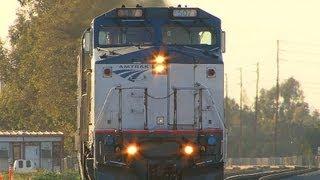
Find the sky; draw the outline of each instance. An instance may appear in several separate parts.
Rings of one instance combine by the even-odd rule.
[[[224,54],[225,68],[225,72],[228,76],[228,92],[229,96],[239,99],[240,90],[239,86],[240,76],[239,68],[243,68],[243,85],[246,96],[245,101],[246,104],[252,105],[255,91],[256,71],[256,65],[258,61],[260,65],[260,88],[269,88],[276,84],[276,63],[277,41],[279,39],[280,79],[282,81],[292,76],[300,81],[306,100],[310,105],[311,109],[320,109],[320,78],[317,76],[320,69],[320,24],[318,19],[320,15],[319,9],[320,5],[320,0],[166,0],[169,5],[176,6],[179,4],[191,7],[199,7],[218,17],[222,20],[222,26],[227,34],[226,48],[227,52]],[[1,0],[2,4],[0,7],[0,35],[1,39],[6,39],[9,26],[14,22],[16,9],[18,6],[18,2],[14,0]]]
[[[0,36],[1,40],[6,41],[7,41],[8,30],[10,25],[12,25],[16,17],[15,15],[16,13],[17,7],[18,9],[19,4],[17,0],[1,0],[2,3],[0,7]]]

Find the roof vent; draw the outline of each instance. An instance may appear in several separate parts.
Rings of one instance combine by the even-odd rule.
[[[180,3],[178,6],[178,8],[181,8],[182,7]]]
[[[120,7],[122,8],[125,8],[126,6],[124,4]]]
[[[138,4],[135,6],[138,8],[142,8],[142,6]]]

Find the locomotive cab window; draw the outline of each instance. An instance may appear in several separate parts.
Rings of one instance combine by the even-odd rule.
[[[153,28],[149,27],[106,27],[99,30],[98,38],[99,46],[118,45],[133,45],[140,44],[138,45],[145,44],[152,44],[154,36],[154,33]]]
[[[168,26],[164,28],[162,32],[163,38],[163,42],[164,44],[181,45],[214,45],[215,43],[215,38],[213,33],[205,27],[192,27],[172,26]]]
[[[199,38],[200,44],[203,44],[212,45],[212,36],[210,31],[203,31],[199,32]]]

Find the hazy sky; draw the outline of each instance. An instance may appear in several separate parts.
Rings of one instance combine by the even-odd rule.
[[[7,35],[9,26],[14,22],[16,10],[18,6],[19,5],[17,0],[1,0],[2,3],[0,7],[0,37],[2,40],[6,40]]]
[[[221,18],[223,28],[227,33],[227,52],[224,56],[226,72],[229,78],[229,95],[238,99],[239,89],[239,68],[243,67],[243,79],[245,91],[249,98],[245,101],[252,105],[255,88],[256,69],[255,64],[260,62],[260,87],[269,88],[275,84],[276,64],[276,40],[280,40],[280,76],[282,80],[292,76],[300,81],[305,92],[306,99],[312,108],[320,109],[320,77],[317,76],[320,69],[320,25],[319,21],[320,15],[320,0],[166,0],[172,5],[182,4],[191,7],[199,7]],[[3,0],[0,2],[5,2],[0,7],[0,36],[3,40],[7,35],[8,26],[14,21],[15,13],[18,3],[14,0]]]

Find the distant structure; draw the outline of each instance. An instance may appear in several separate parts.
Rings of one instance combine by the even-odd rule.
[[[50,171],[61,171],[61,165],[63,154],[63,146],[64,136],[62,132],[39,132],[17,131],[0,131],[0,171],[8,170],[9,165],[14,163],[15,160],[23,159],[27,160],[31,160],[34,164],[36,168],[44,169]]]

